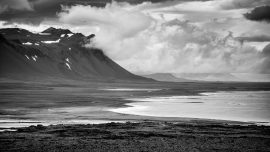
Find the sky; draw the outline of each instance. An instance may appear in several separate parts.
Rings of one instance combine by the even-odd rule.
[[[94,33],[96,36],[92,42],[84,47],[97,47],[103,49],[106,55],[131,72],[142,74],[159,73],[258,73],[270,74],[270,0],[171,0],[166,1],[162,0],[120,0],[116,1],[104,0],[0,0],[0,27],[15,27],[24,28],[34,32],[39,32],[51,26],[59,28],[68,28],[74,32],[80,32],[86,35]]]

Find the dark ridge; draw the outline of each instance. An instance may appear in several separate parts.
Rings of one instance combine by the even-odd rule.
[[[87,39],[90,39],[95,37],[95,34],[90,34],[92,35],[87,36]]]
[[[4,29],[0,29],[0,33],[9,34],[32,34],[32,33],[24,29],[18,28],[2,28]]]
[[[71,34],[72,32],[70,30],[66,29],[60,29],[62,28],[57,29],[53,27],[51,27],[41,32],[42,33],[50,33],[51,34],[60,36],[62,34]]]

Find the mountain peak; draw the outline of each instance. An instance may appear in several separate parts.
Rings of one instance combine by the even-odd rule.
[[[41,32],[42,33],[49,33],[53,35],[69,34],[73,33],[71,31],[67,29],[63,29],[59,28],[57,29],[53,27],[51,27]]]
[[[44,33],[48,31],[56,30],[56,28],[52,27],[50,27],[48,28],[41,33]]]

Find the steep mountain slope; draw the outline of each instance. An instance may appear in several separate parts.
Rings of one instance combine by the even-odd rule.
[[[137,80],[141,80],[145,81],[150,80],[133,74],[124,69],[109,58],[100,49],[94,48],[87,48],[83,46],[90,41],[95,35],[86,36],[79,33],[73,33],[69,30],[50,28],[40,33],[35,34],[23,29],[13,28],[8,29],[0,29],[0,77],[9,77],[30,78],[34,77],[39,78],[58,77],[62,78],[83,79],[114,79]]]

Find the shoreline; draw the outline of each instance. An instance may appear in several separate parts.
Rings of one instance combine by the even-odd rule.
[[[154,122],[163,122],[178,123],[182,123],[211,124],[215,124],[232,126],[236,125],[243,126],[259,126],[270,127],[270,125],[264,125],[264,123],[269,123],[267,122],[252,122],[234,121],[230,120],[210,119],[197,118],[179,117],[157,117],[151,116],[131,115],[127,114],[115,113],[118,114],[117,118],[103,118],[76,120],[67,120],[66,122],[62,121],[64,123],[59,122],[47,121],[37,121],[33,120],[17,119],[17,121],[14,119],[9,119],[9,121],[4,121],[0,122],[0,123],[21,124],[21,126],[17,127],[0,127],[0,132],[10,131],[8,130],[16,131],[23,128],[27,128],[35,126],[45,126],[43,127],[55,126],[62,125],[60,126],[85,125],[93,125],[102,124],[119,123],[123,124],[128,122],[133,123],[141,123],[149,121]],[[82,122],[84,123],[80,123],[80,121]],[[116,112],[111,112],[114,113]],[[72,122],[75,121],[77,122]]]

